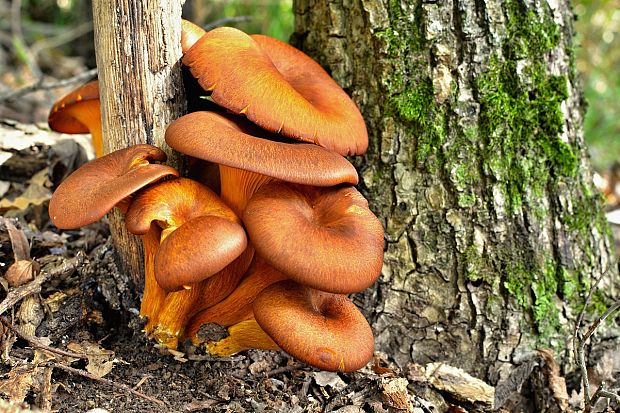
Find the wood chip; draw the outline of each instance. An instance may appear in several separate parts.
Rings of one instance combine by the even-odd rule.
[[[459,400],[471,403],[482,403],[489,406],[493,405],[495,389],[483,381],[472,376],[463,370],[443,363],[430,363],[425,366],[426,377],[429,383],[438,390],[447,392],[455,398]]]

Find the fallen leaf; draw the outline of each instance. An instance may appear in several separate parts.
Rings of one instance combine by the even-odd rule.
[[[189,412],[200,411],[211,408],[221,402],[217,400],[213,399],[208,399],[206,400],[196,400],[186,404],[183,408],[183,410]]]
[[[59,291],[52,294],[43,301],[43,305],[47,307],[47,308],[51,313],[55,313],[60,310],[63,303],[69,296],[63,291]]]
[[[567,391],[565,380],[560,374],[560,368],[553,355],[552,351],[548,349],[538,350],[544,360],[543,371],[548,380],[549,388],[554,399],[562,411],[567,411],[569,398]]]
[[[3,380],[0,380],[0,392],[8,397],[10,401],[22,403],[33,385],[34,374],[36,367],[32,364],[26,364],[13,367],[9,373],[7,378]]]
[[[25,234],[21,229],[17,229],[13,223],[8,219],[0,217],[3,221],[4,226],[5,226],[10,238],[12,249],[14,256],[15,261],[24,260],[30,260],[30,246],[28,242],[27,238]]]
[[[323,371],[319,371],[314,373],[313,374],[314,379],[317,384],[322,387],[331,387],[335,390],[342,390],[347,386],[337,373]]]
[[[36,336],[36,330],[43,320],[45,316],[44,310],[41,304],[41,300],[38,294],[31,295],[24,298],[17,312],[16,317],[18,326],[16,327],[24,334],[30,336]]]
[[[22,259],[13,263],[7,270],[4,276],[8,283],[12,287],[17,287],[26,283],[34,279],[40,268],[39,264],[35,261]]]
[[[407,387],[409,383],[407,379],[402,377],[400,378],[385,378],[381,380],[382,398],[389,406],[399,410],[400,411],[413,412],[414,408],[409,396],[408,388]]]
[[[77,353],[83,354],[87,357],[88,361],[86,368],[88,372],[100,378],[104,377],[107,374],[113,369],[114,364],[118,361],[114,358],[115,354],[113,351],[102,348],[99,344],[86,341],[80,343],[72,342],[67,345],[68,349]]]

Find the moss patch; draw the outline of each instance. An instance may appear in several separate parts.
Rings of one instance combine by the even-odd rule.
[[[559,44],[560,36],[558,28],[549,16],[540,17],[522,7],[521,2],[506,2],[507,28],[506,40],[500,50],[492,55],[486,70],[476,81],[477,98],[481,105],[480,116],[480,132],[485,142],[482,167],[486,175],[493,177],[497,184],[504,192],[508,212],[518,212],[527,201],[526,194],[534,198],[543,197],[549,185],[554,186],[560,179],[576,176],[579,161],[575,148],[560,139],[565,125],[560,105],[567,97],[567,77],[547,74],[544,55]],[[559,318],[556,301],[560,289],[573,297],[583,289],[579,283],[566,283],[565,273],[557,268],[553,259],[548,257],[543,264],[531,262],[531,258],[524,256],[520,262],[511,262],[506,269],[504,286],[520,306],[533,315],[539,338],[542,342],[559,331]],[[534,211],[534,215],[541,217],[546,214]]]
[[[493,197],[498,189],[505,200],[505,213],[512,216],[517,227],[522,216],[545,221],[552,207],[540,201],[557,187],[578,178],[580,149],[561,139],[565,126],[562,104],[568,97],[568,74],[560,76],[549,74],[547,69],[548,53],[560,45],[561,32],[552,19],[550,10],[543,17],[526,8],[521,1],[510,0],[502,5],[506,21],[505,37],[500,47],[491,55],[483,73],[473,79],[472,90],[479,106],[448,99],[443,105],[437,103],[429,65],[431,48],[424,39],[425,17],[421,5],[416,6],[413,22],[402,15],[399,2],[390,1],[391,29],[376,34],[393,66],[382,81],[387,90],[386,107],[389,115],[405,126],[416,140],[414,152],[409,155],[417,169],[449,179],[455,207],[474,210],[478,204]],[[504,244],[494,246],[490,254],[479,254],[473,246],[458,256],[459,267],[469,281],[488,283],[494,292],[503,287],[535,322],[535,335],[541,344],[561,333],[557,304],[558,296],[569,302],[581,303],[588,284],[587,268],[592,268],[595,264],[585,262],[583,269],[569,274],[557,264],[556,258],[536,249],[535,245],[525,245],[529,240],[508,239]],[[586,188],[582,188],[585,197],[575,197],[574,211],[561,217],[569,231],[583,231],[584,237],[595,227],[603,235],[608,229]],[[465,120],[454,113],[478,113],[478,123],[464,125]],[[509,228],[509,232],[520,233],[524,228]],[[479,191],[481,181],[486,187]],[[593,215],[597,221],[592,225]]]

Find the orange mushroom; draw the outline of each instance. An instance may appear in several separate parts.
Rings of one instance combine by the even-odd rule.
[[[211,112],[194,112],[178,119],[171,123],[166,131],[166,142],[174,149],[185,154],[219,164],[221,183],[221,197],[236,213],[241,214],[247,201],[260,186],[273,179],[318,186],[333,186],[341,183],[356,184],[359,179],[356,170],[346,159],[334,152],[311,144],[277,142],[278,137],[261,130],[242,118]]]
[[[363,154],[368,145],[367,131],[362,117],[356,105],[332,78],[312,59],[292,46],[275,39],[260,35],[250,36],[236,29],[227,27],[216,28],[199,37],[200,29],[188,23],[183,23],[182,45],[184,53],[183,62],[197,79],[204,90],[211,93],[211,100],[235,114],[242,114],[265,130],[306,142],[314,143],[344,155]]]
[[[68,229],[77,228],[94,222],[100,219],[115,206],[126,208],[125,200],[131,195],[138,190],[167,176],[178,176],[176,169],[165,165],[150,162],[166,161],[166,154],[154,146],[143,144],[134,146],[111,153],[86,163],[64,180],[54,192],[49,205],[49,214],[52,221],[58,228]]]
[[[180,291],[167,294],[162,304],[150,313],[140,312],[150,319],[145,329],[156,337],[158,341],[170,347],[176,347],[177,340],[189,318],[207,306],[218,302],[213,299],[221,300],[232,291],[249,265],[253,255],[253,249],[248,249],[245,233],[237,216],[211,190],[197,182],[184,178],[177,178],[146,189],[131,203],[126,216],[126,224],[129,231],[137,235],[146,236],[156,228],[160,233],[159,243],[148,246],[156,251],[144,251],[147,256],[154,256],[152,275],[156,283],[145,283],[150,289],[145,291],[142,305],[145,309],[155,307],[150,304],[151,297],[156,297],[157,287],[167,291]],[[210,277],[217,278],[211,282]]]
[[[277,269],[303,285],[324,291],[347,294],[361,291],[374,283],[380,274],[382,266],[384,241],[382,225],[368,208],[368,203],[354,187],[321,188],[281,182],[271,182],[262,186],[252,197],[247,205],[242,218],[258,254]]]
[[[126,224],[129,231],[138,235],[146,234],[154,222],[162,228],[161,244],[155,258],[155,277],[159,285],[167,291],[174,291],[203,280],[220,271],[240,255],[247,248],[247,240],[239,219],[230,208],[225,205],[214,192],[198,182],[183,178],[177,178],[146,189],[131,203],[126,216]]]
[[[58,132],[72,134],[81,134],[90,133],[96,157],[103,157],[103,147],[98,80],[93,80],[71,92],[55,102],[48,117],[48,123],[51,129]]]
[[[271,285],[261,292],[254,302],[254,317],[259,325],[280,348],[299,360],[324,370],[348,372],[360,369],[370,361],[374,351],[374,341],[372,331],[367,321],[354,304],[343,295],[324,292],[302,286],[291,280],[286,280]]]

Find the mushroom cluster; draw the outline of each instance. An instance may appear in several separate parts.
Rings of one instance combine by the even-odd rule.
[[[280,349],[311,365],[330,371],[356,371],[371,359],[374,349],[372,330],[363,316],[346,295],[364,290],[375,282],[382,268],[384,242],[382,226],[354,185],[358,183],[357,172],[344,156],[363,154],[368,145],[367,131],[357,106],[318,64],[294,47],[266,36],[249,35],[232,28],[219,28],[207,32],[184,20],[182,36],[183,61],[218,110],[193,112],[170,123],[165,136],[169,146],[188,156],[216,177],[200,172],[194,177],[184,178],[174,169],[162,164],[166,157],[159,149],[143,144],[97,158],[76,171],[54,193],[50,206],[50,217],[59,228],[75,228],[97,220],[115,206],[121,208],[129,231],[142,237],[145,253],[145,285],[140,314],[148,319],[144,331],[170,349],[187,339],[205,347],[211,354],[225,356],[251,348]],[[204,325],[224,326],[229,334],[223,338],[205,332]],[[84,194],[84,179],[92,179],[88,194]]]

